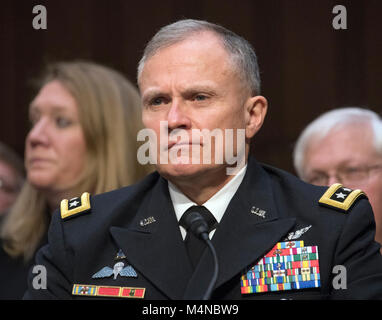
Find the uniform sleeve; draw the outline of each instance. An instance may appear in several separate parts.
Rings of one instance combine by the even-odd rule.
[[[64,233],[62,220],[58,211],[53,214],[48,234],[48,244],[40,249],[36,254],[35,263],[30,270],[28,276],[28,288],[23,298],[24,299],[71,299],[71,296],[73,256],[66,246],[65,243]],[[40,287],[42,286],[34,284],[34,279],[37,275],[33,273],[33,267],[37,265],[46,269],[46,289]]]
[[[342,273],[342,277],[347,276],[341,280],[346,280],[346,289],[337,289],[333,288],[332,294],[332,298],[337,299],[382,299],[382,257],[380,253],[380,245],[374,241],[375,233],[375,227],[374,216],[370,205],[367,200],[361,200],[349,213],[344,227],[338,242],[334,259],[334,265],[340,265],[346,267],[346,275]],[[340,275],[340,273],[332,275],[335,277]]]

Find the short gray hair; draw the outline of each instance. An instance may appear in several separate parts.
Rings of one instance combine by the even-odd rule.
[[[260,77],[256,54],[253,48],[249,42],[243,38],[237,35],[233,32],[221,26],[206,21],[189,19],[184,19],[163,27],[156,33],[146,46],[142,57],[138,65],[138,69],[137,76],[138,82],[146,61],[153,56],[160,50],[185,40],[189,37],[200,32],[209,31],[217,35],[221,40],[224,47],[234,63],[241,78],[246,81],[251,92],[254,95],[260,94]]]
[[[369,124],[373,132],[374,138],[374,145],[376,152],[382,155],[382,120],[378,114],[370,110],[357,107],[346,107],[329,111],[321,115],[307,126],[300,135],[295,145],[293,153],[293,158],[294,166],[299,177],[303,178],[304,174],[304,165],[306,149],[312,138],[323,138],[332,130],[340,126],[357,123],[365,123]]]

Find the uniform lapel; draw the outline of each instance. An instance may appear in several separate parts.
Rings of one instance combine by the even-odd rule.
[[[280,218],[273,193],[270,179],[265,171],[254,160],[250,159],[244,179],[238,190],[230,203],[212,240],[217,252],[220,270],[216,286],[217,287],[239,274],[246,268],[252,265],[271,249],[275,244],[283,238],[295,223],[295,218]],[[206,290],[212,276],[213,262],[211,253],[206,250],[189,282],[185,292],[184,299],[200,299]],[[266,211],[263,217],[250,211],[256,212],[255,207]]]
[[[162,292],[171,299],[181,299],[186,287],[188,281],[192,274],[191,267],[185,248],[168,191],[167,182],[161,177],[150,194],[150,198],[144,203],[133,221],[127,228],[113,227],[110,230],[115,240],[126,255],[128,260],[133,266],[140,273],[157,287]],[[152,221],[146,225],[142,225],[141,221],[148,221]],[[143,220],[152,217],[156,220],[152,223],[153,218]]]

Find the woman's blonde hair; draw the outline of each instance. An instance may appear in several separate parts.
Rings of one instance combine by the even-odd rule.
[[[80,180],[70,192],[70,197],[79,196],[84,190],[96,194],[108,191],[134,183],[152,170],[149,166],[141,166],[137,160],[137,132],[142,128],[139,93],[135,87],[119,73],[106,67],[87,62],[61,62],[49,66],[39,82],[39,88],[52,81],[59,81],[74,97],[78,105],[79,117],[86,141],[87,149],[86,167]],[[19,196],[7,217],[2,227],[1,234],[6,252],[13,257],[23,256],[26,261],[31,258],[47,230],[50,219],[50,213],[44,195],[27,181],[23,187]]]

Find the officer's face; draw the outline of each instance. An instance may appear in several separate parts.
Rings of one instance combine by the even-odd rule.
[[[158,160],[157,168],[160,173],[171,180],[188,179],[192,177],[206,178],[205,172],[214,172],[215,176],[220,172],[226,176],[227,159],[225,156],[223,162],[215,161],[215,149],[219,149],[224,156],[227,146],[231,147],[235,155],[239,150],[244,150],[245,158],[248,153],[248,142],[261,126],[266,111],[266,100],[262,96],[251,97],[250,92],[238,75],[228,55],[215,35],[204,32],[172,46],[162,49],[147,61],[140,77],[139,84],[142,96],[143,112],[143,122],[146,127],[154,130],[158,139],[158,145],[162,146],[162,151],[169,153],[169,163],[165,164],[159,157],[160,149],[158,146]],[[207,129],[211,132],[215,129],[221,129],[224,141],[219,144],[212,143],[210,163],[203,158],[203,149],[207,147],[201,139],[193,139],[192,134],[193,129],[199,130]],[[186,148],[188,152],[187,163],[172,163],[171,152],[178,149],[177,154],[181,155]],[[167,122],[170,141],[159,141],[160,135],[160,124],[163,120]],[[240,146],[236,139],[237,129],[242,129],[244,133],[244,142]],[[179,138],[171,141],[171,134],[176,133],[177,129],[187,133],[185,137]],[[225,140],[225,131],[230,128],[234,138],[229,141]],[[200,150],[195,157],[195,147]],[[201,164],[197,164],[197,158]]]
[[[66,191],[76,184],[84,167],[86,150],[86,144],[82,128],[79,122],[78,109],[76,101],[70,93],[57,81],[52,81],[44,86],[32,102],[29,111],[32,127],[27,137],[26,142],[25,163],[27,171],[27,180],[38,189],[50,191]]]
[[[377,240],[382,243],[382,156],[376,152],[373,143],[374,140],[372,131],[367,124],[350,124],[330,132],[327,136],[321,139],[314,139],[310,142],[305,154],[304,179],[310,182],[314,183],[315,177],[326,176],[327,180],[319,184],[328,185],[338,182],[350,188],[354,189],[358,188],[364,191],[367,195],[373,208],[377,225]]]

